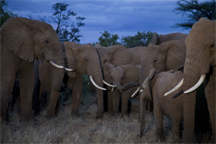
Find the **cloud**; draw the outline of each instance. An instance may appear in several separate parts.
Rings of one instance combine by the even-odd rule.
[[[71,1],[67,0],[24,0],[15,0],[11,1],[8,1],[8,8],[19,15],[27,17],[30,13],[34,19],[39,19],[39,15],[42,17],[46,16],[48,19],[52,14],[52,5],[58,2],[63,2],[69,4],[68,8],[78,14],[76,15],[87,18],[84,20],[85,26],[80,28],[83,38],[81,38],[81,43],[97,42],[101,32],[106,30],[114,34],[118,34],[119,37],[131,35],[135,35],[139,31],[149,31],[161,33],[163,34],[171,32],[183,32],[187,33],[189,31],[182,31],[181,28],[170,28],[176,23],[183,22],[181,15],[177,15],[173,10],[176,5],[176,0],[168,0],[164,1],[160,0],[154,1],[156,0],[108,0],[75,0]],[[50,18],[50,22],[55,28],[55,25]]]

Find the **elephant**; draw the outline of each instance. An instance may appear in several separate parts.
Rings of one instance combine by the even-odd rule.
[[[183,77],[183,73],[180,71],[176,71],[172,70],[156,74],[156,70],[154,67],[150,72],[149,76],[148,76],[142,84],[142,90],[140,98],[140,122],[141,120],[140,127],[140,137],[144,136],[143,135],[143,132],[145,128],[145,116],[147,100],[152,101],[154,105],[154,113],[156,128],[156,135],[160,138],[162,138],[164,134],[163,125],[163,119],[164,115],[169,116],[172,122],[172,131],[175,135],[180,136],[180,124],[183,118],[183,99],[181,96],[174,99],[173,96],[178,95],[183,95],[183,93],[180,89],[171,95],[164,97],[164,93],[171,88],[177,84]]]
[[[71,115],[78,116],[79,114],[79,107],[82,90],[82,75],[84,74],[88,74],[92,83],[99,89],[96,89],[97,95],[98,108],[97,117],[98,118],[102,117],[103,113],[103,94],[102,90],[107,90],[103,88],[103,81],[101,68],[99,59],[98,55],[94,46],[88,44],[82,45],[77,43],[71,42],[63,42],[62,45],[64,49],[64,54],[65,66],[67,65],[68,66],[74,70],[75,71],[65,73],[65,77],[67,77],[67,82],[66,80],[64,84],[67,88],[72,89],[72,108]],[[55,75],[54,78],[49,76],[52,71],[49,63],[42,63],[40,64],[39,65],[39,79],[41,84],[40,93],[41,96],[42,92],[42,91],[46,91],[50,92],[51,88],[52,89],[51,85],[53,84],[53,79],[59,75]],[[50,97],[50,98],[47,110],[47,115],[49,115],[54,116],[55,112],[55,108],[59,97],[59,94],[54,97]]]
[[[130,64],[116,66],[110,63],[106,62],[105,65],[109,70],[109,74],[111,81],[107,81],[110,83],[114,85],[116,85],[116,91],[119,91],[121,94],[121,111],[123,115],[129,114],[128,113],[128,105],[129,99],[132,94],[136,89],[134,91],[134,88],[128,89],[130,86],[130,84],[138,83],[137,84],[138,87],[139,78],[140,68],[141,67]],[[112,95],[112,105],[111,109],[114,114],[120,113],[119,112],[119,105],[120,95]]]
[[[154,32],[151,40],[149,43],[149,44],[160,45],[161,43],[173,40],[180,40],[184,41],[186,39],[187,35],[188,34],[181,33],[177,32],[179,33],[171,33],[163,35],[158,35],[155,31],[155,34]]]
[[[128,64],[131,62],[133,55],[129,52],[127,48],[122,45],[114,45],[107,47],[102,47],[102,46],[98,44],[95,46],[97,49],[101,59],[101,63],[103,68],[103,73],[104,79],[105,81],[110,82],[111,81],[109,73],[109,71],[108,67],[104,66],[106,62],[108,62],[112,64],[117,66],[122,65]],[[112,113],[112,95],[120,95],[120,92],[115,90],[112,92],[111,93],[112,87],[116,87],[113,84],[111,88],[109,85],[107,88],[108,91],[104,92],[104,98],[105,104],[104,106],[106,113],[107,111]]]
[[[215,130],[216,132],[215,125],[215,117],[216,113],[215,106],[216,99],[215,96],[216,68],[215,69],[216,63],[216,57],[215,50],[216,52],[215,43],[215,21],[209,20],[205,18],[200,18],[199,21],[193,24],[192,28],[185,41],[186,47],[186,58],[184,66],[184,74],[183,78],[180,82],[175,88],[170,91],[166,93],[166,95],[170,94],[176,90],[177,90],[179,86],[183,85],[183,90],[185,94],[183,97],[184,108],[183,109],[184,124],[183,141],[186,143],[193,142],[194,129],[195,117],[195,108],[197,88],[204,82],[204,87],[205,95],[207,102],[212,128],[213,139],[214,143],[216,139]]]
[[[149,46],[145,48],[145,52],[143,53],[143,57],[141,65],[140,77],[139,82],[140,80],[140,84],[148,77],[150,70],[154,68],[156,69],[156,73],[159,73],[163,71],[174,70],[183,70],[185,60],[186,52],[186,47],[184,41],[175,40],[171,41],[165,42],[159,45],[154,45],[150,44]]]
[[[55,31],[52,26],[44,22],[37,20],[33,20],[25,18],[14,17],[9,19],[1,26],[1,74],[1,99],[0,97],[1,105],[1,110],[0,115],[2,120],[7,120],[6,113],[7,113],[8,105],[11,95],[15,79],[17,77],[20,87],[21,111],[21,118],[24,120],[28,120],[31,118],[32,104],[32,99],[34,83],[34,65],[33,63],[35,59],[40,59],[45,60],[49,62],[60,69],[59,72],[63,74],[65,68],[70,71],[72,69],[68,69],[62,66],[63,64],[63,59],[62,52],[60,48],[60,42],[58,37]],[[60,78],[59,81],[63,81]]]

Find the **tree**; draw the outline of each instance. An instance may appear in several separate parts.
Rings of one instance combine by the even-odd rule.
[[[145,32],[136,32],[138,33],[134,36],[126,36],[122,37],[122,38],[123,46],[124,44],[127,48],[131,48],[137,46],[147,46],[149,43],[152,37],[153,33],[149,31],[147,33]]]
[[[185,29],[190,29],[194,23],[198,21],[201,17],[204,17],[208,19],[215,20],[215,8],[216,4],[214,0],[204,1],[206,2],[199,3],[198,0],[179,0],[177,3],[177,7],[173,10],[178,14],[182,13],[182,17],[186,16],[187,18],[187,22],[181,23],[176,23],[174,27],[181,27]]]
[[[16,17],[17,15],[12,13],[12,12],[6,9],[7,3],[6,4],[5,0],[1,0],[0,3],[0,7],[1,11],[0,9],[1,14],[1,18],[0,19],[1,21],[0,28],[6,20],[11,17]]]
[[[121,44],[120,43],[116,41],[120,38],[119,37],[117,34],[111,34],[107,31],[102,32],[104,33],[101,32],[102,36],[99,37],[99,43],[101,46],[105,46],[105,47],[117,44]]]
[[[77,15],[78,14],[70,10],[66,11],[69,5],[65,3],[55,3],[52,7],[54,11],[53,16],[51,17],[53,20],[57,25],[56,31],[59,37],[60,41],[67,41],[80,42],[80,37],[82,37],[83,36],[79,34],[80,30],[79,27],[86,25],[81,21],[85,20],[85,17],[76,17]],[[75,22],[70,20],[71,15],[73,17],[75,17]]]

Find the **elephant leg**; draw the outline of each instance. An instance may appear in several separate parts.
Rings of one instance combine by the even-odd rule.
[[[121,107],[121,111],[123,115],[127,115],[128,113],[128,102],[130,97],[131,91],[132,90],[129,90],[122,92],[122,97],[121,101],[122,103]]]
[[[104,102],[103,91],[98,89],[96,90],[97,96],[97,114],[96,118],[102,118],[104,111]]]
[[[54,117],[55,115],[55,110],[60,94],[60,93],[53,90],[52,89],[50,96],[49,104],[48,105],[46,115],[48,117]]]
[[[15,72],[14,74],[6,75],[5,74],[3,78],[1,75],[1,96],[0,100],[1,104],[1,116],[2,120],[7,120],[6,114],[7,116],[7,111],[9,103],[10,100],[12,96],[11,93],[13,88],[13,84],[15,80]]]
[[[173,122],[172,127],[172,132],[179,137],[180,135],[180,124],[181,118],[175,117],[177,118],[171,118],[172,120],[172,124]]]
[[[160,105],[159,107],[159,103],[157,104],[158,106],[154,107],[154,112],[156,127],[156,134],[159,138],[163,138],[162,137],[164,133],[163,126],[163,115]]]
[[[113,113],[113,103],[112,96],[112,92],[107,91],[107,99],[108,107],[108,111],[109,113]]]
[[[0,75],[1,73],[0,82],[0,87],[1,91],[0,100],[1,103],[0,108],[0,113],[2,120],[7,120],[7,118],[6,116],[9,103],[10,100],[12,96],[12,92],[16,76],[16,72],[18,68],[17,66],[19,62],[19,59],[14,57],[14,55],[6,50],[5,51],[2,47],[1,52],[1,63],[0,68],[1,70]]]
[[[34,64],[32,63],[25,63],[25,65],[18,73],[18,78],[20,86],[20,90],[21,106],[21,115],[22,119],[27,120],[29,120],[31,118],[32,106],[33,93],[34,85]]]
[[[82,88],[82,75],[80,74],[78,75],[77,76],[77,77],[74,82],[72,93],[72,106],[71,115],[74,116],[79,116],[79,109],[81,96]]]
[[[113,112],[114,116],[115,114],[119,114],[119,107],[120,95],[120,91],[118,90],[114,90],[112,97],[113,103]]]
[[[209,113],[212,127],[213,139],[214,142],[216,142],[216,137],[215,132],[216,134],[215,121],[216,111],[215,107],[216,109],[215,102],[216,104],[215,91],[215,87],[214,82],[211,77],[210,80],[208,83],[208,84],[205,89],[205,94],[208,106]]]

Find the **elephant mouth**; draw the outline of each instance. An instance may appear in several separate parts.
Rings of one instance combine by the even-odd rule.
[[[69,68],[56,64],[54,61],[49,60],[48,62],[55,67],[61,69],[65,69],[66,71],[70,71],[70,72],[74,70]]]
[[[202,74],[199,79],[197,83],[193,86],[187,90],[183,92],[186,94],[190,93],[196,90],[203,82],[205,80],[206,74]],[[164,96],[167,96],[173,93],[179,89],[183,84],[184,83],[184,79],[182,79],[174,88],[164,94]]]

